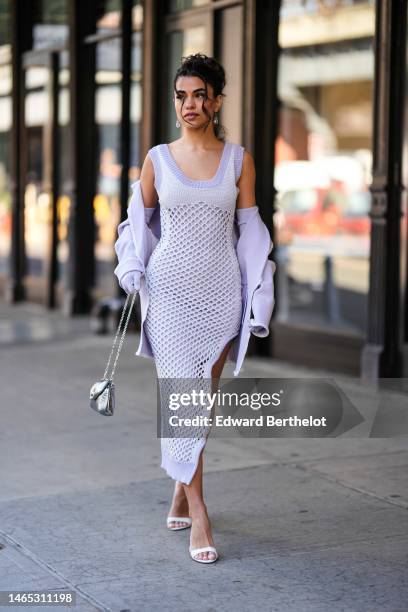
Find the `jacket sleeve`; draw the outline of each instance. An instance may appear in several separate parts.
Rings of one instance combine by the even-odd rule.
[[[252,297],[251,307],[253,315],[250,319],[250,330],[253,335],[260,337],[265,337],[269,335],[269,326],[275,304],[274,291],[274,285],[273,276],[276,269],[276,263],[268,259],[265,264],[264,270],[261,283],[255,290]]]
[[[247,307],[250,308],[249,329],[252,334],[259,337],[265,337],[269,335],[269,326],[275,303],[274,294],[274,287],[273,276],[277,265],[271,260],[267,258],[273,248],[273,244],[270,238],[269,231],[259,216],[259,211],[255,204],[254,206],[236,210],[236,218],[238,229],[239,241],[248,223],[254,229],[250,232],[255,231],[254,235],[255,243],[254,245],[251,232],[251,254],[244,249],[245,253],[245,265],[248,269],[253,262],[252,258],[256,259],[256,266],[262,270],[257,286],[251,291],[252,295],[249,296],[250,302]],[[247,287],[244,285],[243,291],[247,292]]]
[[[129,221],[128,218],[119,224],[117,229],[118,237],[114,246],[118,262],[118,263],[114,271],[120,285],[123,289],[121,282],[125,275],[131,272],[138,272],[140,277],[144,271],[144,266],[137,255],[134,245]]]

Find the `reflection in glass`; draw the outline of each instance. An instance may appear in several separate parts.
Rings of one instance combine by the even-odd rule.
[[[0,51],[2,51],[4,47],[9,47],[11,42],[11,0],[2,0],[0,3]],[[0,61],[3,62],[3,59],[0,54]]]
[[[57,290],[58,302],[62,305],[63,292],[66,282],[65,276],[67,269],[67,264],[69,253],[68,232],[71,200],[70,196],[71,176],[70,158],[71,144],[69,125],[70,119],[69,94],[69,81],[70,77],[68,51],[60,54],[60,67],[58,79],[59,112],[58,121],[58,154],[57,158],[58,172],[57,215],[57,263],[58,267],[57,276],[58,281]]]
[[[354,2],[320,3],[283,1],[279,38],[282,46],[279,68],[278,94],[280,101],[278,134],[275,146],[276,151],[275,186],[277,190],[276,209],[274,220],[281,293],[278,320],[340,330],[344,333],[363,334],[365,330],[369,270],[370,224],[371,140],[373,65],[374,8],[370,2]],[[353,11],[365,11],[367,18],[362,23],[361,39],[350,38],[350,19]],[[328,38],[323,45],[315,46],[316,41],[322,43],[322,36]],[[340,31],[342,35],[341,43],[336,40]]]
[[[33,19],[34,23],[38,23],[54,25],[65,23],[67,19],[67,4],[68,0],[33,0]]]
[[[336,11],[339,7],[353,7],[357,5],[374,5],[375,0],[366,1],[368,0],[285,0],[281,10],[281,18],[285,19],[298,16],[310,15],[321,15],[326,16],[331,14]]]
[[[132,68],[131,77],[130,121],[131,128],[130,151],[129,184],[136,181],[140,176],[142,162],[140,150],[140,137],[142,102],[142,31],[133,32],[132,39],[132,59],[131,64]]]
[[[96,196],[93,203],[96,229],[95,249],[96,267],[96,286],[102,294],[113,295],[115,287],[113,271],[114,263],[114,252],[113,245],[116,239],[116,229],[120,219],[120,180],[121,172],[120,149],[120,131],[122,100],[121,83],[122,79],[121,66],[121,38],[115,38],[98,44],[96,52],[96,113],[98,169],[97,173]]]
[[[56,198],[57,224],[57,255],[56,301],[58,306],[62,304],[62,296],[65,285],[65,275],[68,256],[68,243],[67,238],[70,209],[71,180],[70,155],[71,146],[69,124],[70,119],[69,98],[69,60],[68,51],[59,53],[59,70],[57,76],[57,99],[53,102],[52,95],[51,69],[45,66],[31,66],[25,70],[25,136],[26,142],[24,164],[26,170],[25,175],[24,208],[26,264],[26,283],[30,300],[44,302],[48,293],[48,277],[50,269],[51,259],[53,208],[53,198]],[[57,133],[53,135],[52,110],[54,104],[57,122]],[[53,156],[53,145],[56,138],[57,154]]]
[[[11,86],[11,65],[4,65],[0,67],[0,277],[6,277],[10,274],[9,261],[9,257],[11,246],[12,212],[11,199],[11,178],[10,157],[9,152],[11,143],[10,142],[12,119]]]
[[[212,0],[169,0],[168,7],[169,12],[177,12],[196,7],[201,6],[208,4]]]
[[[143,7],[142,0],[133,0],[132,15],[132,29],[135,30],[141,30],[143,26]]]
[[[221,123],[226,129],[226,136],[227,140],[240,144],[242,139],[242,87],[243,57],[242,48],[243,6],[236,6],[220,11],[220,45],[221,49],[220,60],[226,71],[226,86],[224,90],[225,96],[223,100],[220,116]]]
[[[198,52],[206,53],[207,40],[206,39],[206,28],[203,26],[196,26],[180,31],[174,31],[169,34],[168,39],[169,50],[168,57],[167,109],[167,137],[168,141],[177,139],[180,135],[180,131],[176,126],[176,116],[173,98],[173,81],[175,73],[180,65],[182,56],[186,56]]]
[[[33,48],[37,49],[51,46],[64,45],[68,39],[68,29],[67,20],[68,0],[35,0],[33,3]]]
[[[121,0],[98,0],[96,3],[96,28],[98,32],[104,31],[108,32],[119,28],[121,24]]]
[[[46,282],[47,266],[50,250],[52,215],[51,189],[49,171],[46,162],[45,151],[48,145],[50,112],[49,87],[49,68],[38,66],[27,69],[25,75],[25,85],[26,91],[25,102],[26,150],[26,171],[24,201],[24,222],[27,284],[32,298],[42,300],[46,294]]]

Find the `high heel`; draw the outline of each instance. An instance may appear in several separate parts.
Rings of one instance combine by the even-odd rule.
[[[215,562],[218,558],[218,554],[215,547],[211,546],[200,547],[198,548],[192,548],[190,545],[189,549],[190,555],[193,560],[202,563],[211,563]],[[212,552],[216,555],[214,559],[203,559],[195,558],[195,554],[196,555],[203,552]]]
[[[191,517],[182,517],[168,516],[167,519],[167,528],[174,531],[179,530],[187,529],[187,528],[191,527],[192,521]],[[171,527],[168,525],[173,522],[181,522],[185,523],[183,526]]]

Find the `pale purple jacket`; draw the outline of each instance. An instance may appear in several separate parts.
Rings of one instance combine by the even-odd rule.
[[[270,321],[275,304],[273,276],[276,268],[275,263],[267,258],[273,247],[268,229],[262,220],[257,205],[249,208],[236,209],[234,227],[234,246],[241,271],[242,291],[242,315],[239,335],[235,338],[227,356],[227,360],[235,362],[234,376],[238,376],[247,350],[250,334],[262,337],[268,336]],[[153,358],[152,350],[144,328],[149,299],[144,273],[151,255],[161,236],[160,209],[160,202],[157,203],[149,224],[146,223],[142,191],[139,180],[131,185],[133,191],[127,211],[127,219],[118,225],[118,237],[114,247],[119,261],[114,271],[121,287],[121,280],[129,271],[139,271],[141,275],[140,284],[141,332],[139,345],[135,355]]]

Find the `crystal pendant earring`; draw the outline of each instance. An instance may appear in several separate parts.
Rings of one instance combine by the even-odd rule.
[[[214,117],[213,122],[214,124],[218,124],[219,122],[217,114],[215,114]]]
[[[176,123],[176,127],[179,128],[180,128],[180,124],[181,125],[178,119],[177,119]]]

